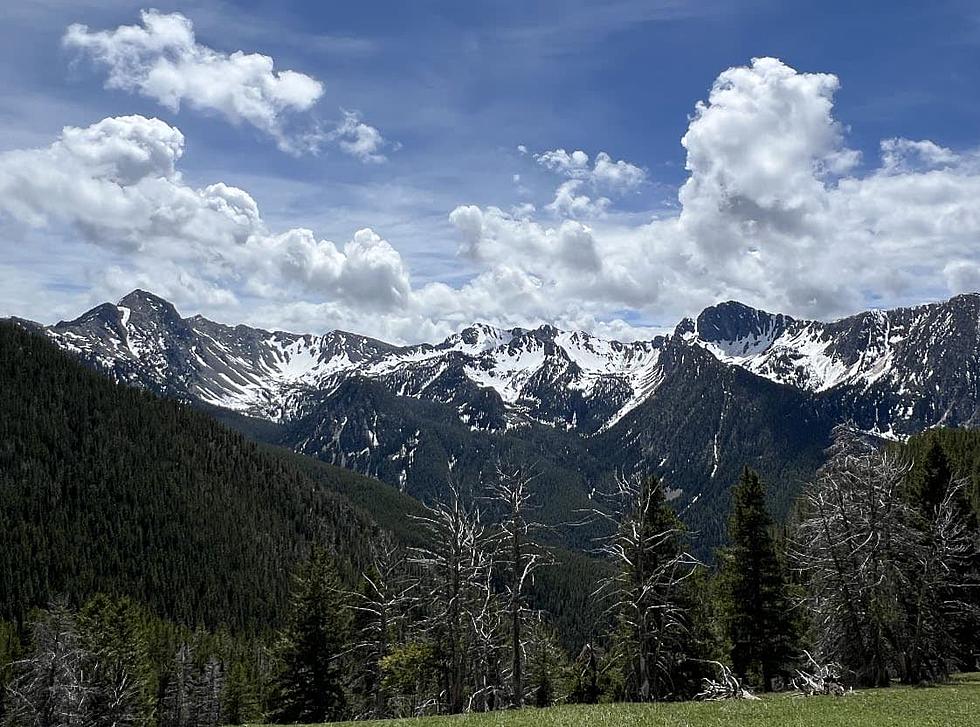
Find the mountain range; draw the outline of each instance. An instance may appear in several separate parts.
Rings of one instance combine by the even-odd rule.
[[[544,511],[553,522],[568,522],[618,472],[655,471],[667,480],[688,520],[713,540],[721,537],[728,487],[744,463],[755,467],[777,485],[769,489],[777,510],[787,508],[801,480],[818,466],[832,426],[847,420],[875,435],[897,439],[935,426],[976,426],[980,421],[980,294],[961,295],[941,303],[864,313],[827,323],[766,312],[735,302],[720,303],[680,322],[672,334],[626,343],[546,326],[529,329],[473,325],[439,343],[401,346],[342,331],[304,335],[216,323],[200,316],[183,318],[169,301],[137,289],[115,304],[103,303],[73,320],[39,328],[57,344],[118,381],[198,404],[242,427],[260,425],[263,438],[381,479],[421,499],[438,496],[450,476],[476,485],[498,458],[519,459],[541,471],[538,485]]]

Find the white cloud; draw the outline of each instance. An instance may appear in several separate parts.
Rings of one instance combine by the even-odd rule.
[[[535,160],[547,169],[572,178],[581,179],[586,179],[590,177],[589,158],[585,152],[578,150],[568,153],[563,148],[553,150],[534,155]]]
[[[603,266],[601,275],[580,279],[593,271],[586,265],[575,271],[567,265],[535,267],[555,296],[573,290],[600,309],[624,308],[654,320],[693,312],[720,299],[732,298],[792,314],[827,317],[854,312],[869,305],[868,297],[894,305],[975,289],[979,275],[972,261],[980,257],[980,176],[975,154],[958,154],[931,141],[887,140],[882,143],[882,167],[860,176],[857,172],[860,154],[846,145],[844,128],[833,116],[833,100],[840,81],[831,74],[799,72],[774,58],[759,58],[748,66],[728,69],[719,75],[705,101],[698,104],[684,139],[689,176],[679,191],[680,212],[639,226],[619,225],[598,217],[591,222],[592,249]],[[557,149],[534,156],[541,165],[568,178],[548,210],[571,217],[577,205],[583,214],[592,200],[581,191],[603,167],[613,177],[611,159],[590,165],[588,154]],[[473,237],[475,227],[459,227],[469,249],[519,250],[533,248],[526,239],[531,232],[543,239],[556,236],[558,229],[527,219],[482,227],[482,237]],[[589,210],[594,218],[609,207]]]
[[[555,199],[544,208],[561,217],[580,218],[588,219],[601,216],[611,204],[611,200],[605,197],[593,198],[580,192],[584,182],[578,179],[571,179],[560,184],[555,193]]]
[[[838,79],[830,74],[801,73],[774,59],[756,59],[748,66],[724,70],[696,111],[683,138],[688,176],[678,193],[679,208],[640,224],[613,211],[597,185],[630,186],[638,177],[610,158],[554,150],[537,156],[563,177],[557,201],[540,212],[528,203],[506,210],[493,206],[461,205],[448,214],[460,242],[462,282],[413,285],[408,265],[396,248],[367,228],[338,245],[304,229],[270,230],[249,193],[219,182],[195,189],[180,176],[183,135],[165,122],[136,116],[106,119],[87,128],[67,128],[51,146],[0,154],[0,217],[42,230],[30,238],[43,247],[56,229],[68,228],[99,252],[81,277],[100,290],[122,292],[135,285],[157,290],[191,311],[201,310],[219,318],[308,330],[339,327],[397,340],[433,339],[478,319],[511,326],[547,322],[630,337],[649,333],[622,320],[667,322],[728,297],[791,314],[825,317],[853,312],[869,305],[895,305],[977,288],[980,283],[980,166],[975,152],[957,152],[930,141],[884,140],[880,167],[863,171],[832,109]]]
[[[603,186],[611,189],[624,190],[630,190],[639,187],[648,177],[643,169],[624,160],[613,161],[611,157],[605,152],[600,152],[596,156],[592,172],[592,178],[597,186]]]
[[[352,111],[344,111],[344,120],[330,135],[331,139],[335,140],[343,151],[365,162],[378,163],[386,161],[386,156],[381,152],[388,143],[377,129],[361,121],[360,113]]]
[[[556,266],[577,270],[584,268],[600,269],[603,263],[598,256],[590,228],[576,221],[566,220],[558,228],[547,228],[525,216],[509,214],[495,207],[483,209],[473,205],[456,207],[450,214],[450,221],[458,231],[462,240],[461,254],[479,262],[509,265],[536,275],[543,275]],[[525,209],[517,212],[532,212]]]
[[[565,149],[559,148],[534,155],[534,159],[542,166],[548,169],[571,179],[589,183],[593,188],[619,192],[624,192],[637,189],[647,180],[647,173],[642,168],[624,160],[615,161],[605,152],[599,152],[590,166],[589,154],[579,149],[569,153]]]
[[[89,243],[129,254],[134,265],[133,280],[141,282],[147,277],[161,277],[169,289],[184,285],[183,299],[198,299],[205,290],[212,301],[220,290],[245,289],[273,299],[287,299],[296,293],[334,300],[367,310],[386,310],[403,304],[410,293],[408,274],[397,251],[369,229],[360,230],[340,250],[332,241],[318,240],[310,230],[294,229],[275,234],[267,230],[255,201],[246,191],[218,182],[197,190],[184,183],[176,165],[183,153],[183,134],[161,121],[138,116],[108,118],[87,128],[66,127],[58,141],[43,149],[13,151],[0,155],[0,213],[35,227],[60,224],[76,229]],[[113,275],[117,281],[124,276],[119,269]]]
[[[929,140],[920,140],[916,141],[903,138],[893,138],[880,141],[883,171],[896,172],[907,172],[913,169],[935,167],[953,164],[958,161],[958,156],[950,149],[940,146]]]
[[[602,217],[612,204],[611,199],[599,193],[604,191],[621,194],[636,190],[646,182],[647,174],[643,169],[624,160],[614,161],[606,152],[599,152],[593,162],[585,151],[579,150],[568,152],[563,147],[533,155],[534,160],[541,166],[566,178],[555,190],[554,199],[543,208],[558,218],[593,219]]]
[[[257,53],[218,51],[197,42],[192,21],[180,13],[167,14],[149,10],[141,13],[142,25],[120,26],[114,30],[94,31],[81,24],[70,25],[63,38],[64,45],[107,69],[106,87],[138,93],[154,100],[176,113],[184,104],[198,110],[217,114],[234,124],[248,124],[273,138],[282,150],[292,153],[316,151],[325,140],[336,141],[341,150],[366,162],[384,161],[380,151],[387,144],[378,129],[362,122],[357,112],[344,112],[344,119],[333,132],[320,132],[317,123],[303,114],[310,111],[323,95],[324,87],[320,81],[306,74],[291,70],[277,70],[271,57]]]

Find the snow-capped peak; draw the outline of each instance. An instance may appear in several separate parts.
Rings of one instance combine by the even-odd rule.
[[[534,421],[590,434],[610,427],[654,393],[664,380],[664,353],[669,345],[702,348],[722,362],[814,395],[832,397],[872,429],[895,432],[924,425],[977,421],[977,390],[980,374],[980,295],[960,296],[944,303],[885,311],[871,311],[830,323],[798,319],[729,302],[707,308],[695,319],[683,319],[672,336],[626,343],[548,326],[506,329],[478,322],[436,344],[397,346],[343,331],[303,335],[216,323],[200,316],[183,319],[168,301],[137,289],[115,304],[100,305],[74,320],[48,327],[48,334],[63,347],[76,352],[125,381],[274,420],[288,420],[304,414],[312,397],[327,395],[354,376],[376,381],[393,394],[452,404],[470,427],[518,426]]]

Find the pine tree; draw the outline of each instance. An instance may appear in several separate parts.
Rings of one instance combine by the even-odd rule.
[[[527,644],[527,679],[529,699],[530,703],[539,708],[548,707],[560,700],[566,698],[572,689],[571,678],[571,669],[566,654],[559,644],[557,635],[551,626],[540,620],[529,625]]]
[[[922,673],[943,673],[945,668],[924,667],[919,642],[928,640],[914,637],[931,629],[934,634],[941,634],[948,628],[947,645],[940,650],[944,659],[968,667],[973,666],[980,641],[977,627],[980,622],[980,597],[977,593],[976,583],[980,577],[980,558],[975,547],[950,559],[949,547],[951,531],[959,531],[959,536],[953,540],[976,540],[976,519],[968,501],[966,481],[957,479],[939,432],[932,432],[921,466],[912,470],[905,491],[905,499],[915,510],[919,518],[917,524],[930,555],[921,578],[915,579],[914,587],[904,590],[902,594],[913,645],[903,656],[902,679],[912,682],[922,678]],[[947,588],[930,588],[932,559],[938,557],[944,560],[943,567],[951,572],[952,581]]]
[[[933,519],[953,479],[953,472],[945,451],[940,443],[939,438],[934,436],[924,459],[920,476],[911,478],[908,500],[928,521]]]
[[[741,679],[760,677],[763,690],[771,689],[772,681],[788,663],[793,653],[796,637],[794,620],[791,614],[788,579],[777,552],[773,531],[773,521],[766,508],[764,486],[757,473],[745,466],[737,484],[732,491],[733,508],[729,523],[729,546],[722,553],[723,585],[727,597],[725,626],[731,645],[731,660],[735,674]]]
[[[291,603],[288,625],[282,637],[280,655],[283,665],[277,697],[276,720],[286,722],[307,722],[312,723],[339,720],[345,716],[347,707],[342,681],[341,659],[347,645],[350,615],[343,601],[340,581],[334,562],[322,548],[314,547],[308,561],[299,574]]]
[[[239,661],[232,664],[228,672],[223,695],[224,706],[223,710],[225,719],[228,724],[237,725],[243,724],[247,721],[254,721],[261,716],[255,682],[250,675],[244,663]]]
[[[92,703],[90,709],[93,718],[97,723],[125,727],[131,725],[149,725],[152,721],[155,704],[155,681],[139,612],[134,603],[125,598],[112,599],[104,595],[98,595],[89,601],[78,616],[79,631],[89,651],[93,654],[95,661],[88,678],[93,688]]]

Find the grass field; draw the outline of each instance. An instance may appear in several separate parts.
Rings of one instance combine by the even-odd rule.
[[[918,726],[941,727],[977,727],[980,723],[980,673],[960,676],[948,685],[929,688],[894,687],[887,689],[859,691],[841,698],[831,697],[802,698],[789,695],[776,695],[757,701],[720,702],[698,702],[651,705],[624,704],[587,706],[564,706],[541,710],[529,709],[520,711],[401,720],[343,723],[351,727],[636,727],[713,727],[717,726],[736,727],[897,727]]]

